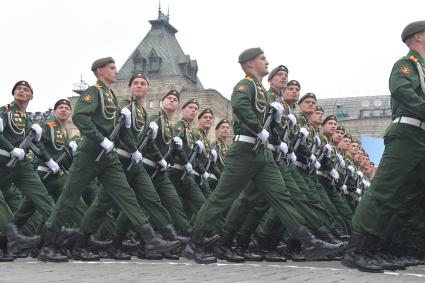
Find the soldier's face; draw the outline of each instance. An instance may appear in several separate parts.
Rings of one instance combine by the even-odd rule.
[[[199,122],[200,127],[204,129],[209,129],[211,128],[214,121],[214,117],[210,113],[206,113],[200,117]]]
[[[314,111],[310,117],[311,122],[315,124],[315,125],[319,125],[322,124],[323,120],[324,113],[321,111]]]
[[[299,105],[300,110],[302,113],[309,114],[313,113],[315,110],[315,108],[317,103],[315,99],[313,98],[307,98],[303,100]]]
[[[300,91],[299,87],[294,85],[291,85],[287,87],[284,92],[284,99],[290,103],[295,103],[298,101],[300,93]]]
[[[56,118],[61,121],[67,121],[70,117],[72,115],[72,111],[70,107],[68,105],[64,104],[60,104],[54,111]]]
[[[330,135],[332,135],[331,136],[335,134],[337,124],[335,120],[328,120],[322,127],[325,134]]]
[[[344,150],[348,150],[348,149],[350,145],[350,143],[351,143],[349,138],[344,138],[341,140],[342,141],[338,143],[338,148],[340,148]]]
[[[227,123],[223,123],[218,127],[217,131],[217,135],[224,139],[226,139],[230,134],[230,125]]]
[[[270,81],[270,85],[278,90],[282,90],[285,88],[288,81],[288,76],[286,72],[284,71],[279,71]]]
[[[269,64],[264,54],[260,54],[252,60],[250,62],[256,73],[262,77],[263,77],[269,74],[268,67]]]
[[[141,78],[135,78],[132,82],[130,86],[130,91],[131,95],[137,97],[144,98],[147,96],[149,89],[149,85],[145,79]]]
[[[190,103],[183,109],[182,110],[182,114],[185,119],[189,122],[190,122],[194,121],[198,113],[198,107],[196,104],[192,103]]]
[[[179,106],[179,101],[177,97],[173,95],[168,95],[163,101],[163,106],[162,106],[164,110],[169,111],[175,111]]]
[[[117,80],[118,72],[116,66],[114,65],[116,64],[110,63],[105,66],[101,68],[98,68],[97,71],[98,77],[106,83],[110,83],[108,84],[115,83]]]
[[[338,143],[342,140],[344,133],[344,132],[340,130],[336,130],[334,134],[333,135],[333,139],[336,140],[334,141]]]
[[[350,154],[354,156],[356,153],[357,155],[358,148],[358,144],[356,143],[351,142],[348,150]]]
[[[14,95],[14,100],[20,102],[29,102],[33,97],[33,93],[32,95],[31,89],[26,86],[24,86],[20,85],[15,88]]]

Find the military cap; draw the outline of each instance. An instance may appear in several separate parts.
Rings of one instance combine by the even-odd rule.
[[[303,103],[301,102],[308,98],[312,98],[317,101],[316,95],[313,93],[307,93],[301,97],[298,102],[298,104]]]
[[[323,120],[322,125],[323,125],[328,121],[333,120],[337,122],[337,119],[335,115],[329,115]]]
[[[352,135],[348,133],[347,133],[345,134],[344,134],[343,138],[347,138],[351,140],[352,142],[353,138]]]
[[[402,41],[405,42],[406,42],[407,38],[417,33],[425,30],[425,21],[415,21],[417,22],[413,22],[407,25],[402,32],[401,37]]]
[[[352,143],[356,143],[360,145],[360,144],[359,140],[358,140],[354,138],[352,138]]]
[[[105,58],[101,58],[94,61],[92,65],[91,70],[94,72],[96,69],[101,68],[111,63],[115,64],[115,62],[113,58],[111,57],[107,57]]]
[[[143,78],[148,84],[149,86],[149,81],[143,72],[140,72],[133,74],[130,79],[129,82],[128,86],[132,86],[131,85],[134,79],[139,78]]]
[[[61,104],[68,105],[71,109],[72,107],[70,101],[67,99],[61,99],[57,101],[54,105],[54,110],[56,110],[59,105],[63,105]]]
[[[370,165],[374,166],[375,165],[374,162],[370,161]]]
[[[244,51],[239,55],[238,62],[241,64],[245,63],[247,61],[253,59],[259,55],[264,53],[261,48],[257,47],[259,48],[250,48]]]
[[[314,111],[317,112],[323,112],[324,114],[324,109],[320,106],[318,105],[316,106]]]
[[[19,81],[14,85],[14,86],[12,90],[12,95],[14,95],[14,93],[15,89],[19,86],[25,86],[29,88],[32,94],[33,94],[33,90],[29,83],[27,81],[23,80]]]
[[[270,81],[279,71],[283,71],[287,73],[288,75],[288,69],[287,67],[283,65],[280,65],[278,66],[271,71],[268,77],[268,81]]]
[[[292,85],[297,86],[300,90],[301,88],[300,83],[296,80],[291,80],[287,83],[287,87],[288,87]]]
[[[203,115],[208,113],[212,115],[213,116],[214,116],[213,111],[210,109],[207,108],[205,109],[201,112],[200,113],[198,116],[198,119],[200,119]]]
[[[230,124],[229,120],[225,119],[223,119],[219,121],[215,128],[217,130],[222,124],[226,123],[230,125]]]
[[[176,96],[179,101],[180,101],[180,93],[176,90],[170,90],[164,97],[163,95],[162,102],[167,96],[172,95]]]
[[[198,100],[194,99],[191,99],[187,101],[182,105],[182,109],[183,109],[188,105],[192,103],[197,105],[199,109],[199,104]]]
[[[339,125],[340,126],[337,126],[336,130],[343,131],[341,132],[345,133],[345,128],[343,126]]]

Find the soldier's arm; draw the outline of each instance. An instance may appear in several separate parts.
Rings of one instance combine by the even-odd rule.
[[[156,114],[152,114],[147,117],[147,121],[146,124],[149,125],[149,123],[155,121],[158,125],[158,131],[157,136],[155,140],[149,140],[148,144],[147,145],[146,151],[148,151],[150,156],[153,160],[154,161],[159,161],[163,159],[163,156],[160,151],[157,145],[157,141],[162,138],[162,130],[161,119],[158,119],[160,115]]]
[[[42,161],[45,162],[51,159],[51,157],[47,150],[46,151],[46,147],[52,144],[52,142],[50,134],[50,129],[48,125],[47,124],[43,124],[45,125],[42,125],[42,134],[40,142],[39,142],[36,144],[39,149],[40,149],[40,153],[36,156]]]
[[[389,86],[392,97],[407,109],[411,112],[425,120],[425,103],[424,94],[418,95],[415,90],[420,87],[419,75],[417,71],[416,66],[412,62],[407,59],[402,59],[395,63],[392,70],[389,83]]]
[[[0,134],[0,148],[5,150],[9,152],[12,151],[15,147],[14,145],[10,143],[4,135],[2,131]],[[6,115],[2,115],[4,110],[2,107],[0,111],[3,118],[3,128],[5,132],[6,128],[7,126],[8,128],[8,122],[7,124],[8,116]]]
[[[92,117],[99,106],[99,93],[97,89],[93,87],[89,87],[86,91],[77,101],[72,118],[73,122],[77,126],[81,133],[83,135],[99,144],[103,141],[105,137],[99,132],[96,126],[92,121]]]
[[[176,149],[174,155],[184,164],[186,164],[188,162],[188,158],[185,149],[184,149],[186,145],[186,138],[185,134],[183,121],[179,121],[174,125],[173,130],[174,136],[176,136],[180,137],[183,141],[183,145],[182,149],[178,150]]]

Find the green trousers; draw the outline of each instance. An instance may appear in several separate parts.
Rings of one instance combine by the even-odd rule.
[[[425,184],[425,131],[420,128],[411,125],[394,123],[389,126],[384,137],[385,149],[377,171],[371,185],[359,204],[353,217],[353,230],[356,232],[373,234],[387,240],[391,236],[388,232],[387,227],[388,223],[393,215],[403,207],[404,199],[414,192],[407,190],[410,183],[419,181],[421,184]],[[421,190],[423,194],[423,186],[414,186],[415,190]]]
[[[292,233],[299,227],[306,224],[306,222],[293,206],[291,202],[290,196],[277,166],[273,158],[272,151],[262,146],[255,156],[252,152],[253,144],[241,142],[236,142],[231,145],[227,156],[225,167],[218,184],[214,191],[206,201],[200,210],[194,224],[194,229],[209,231],[216,218],[225,210],[232,205],[233,202],[246,187],[251,180],[256,187],[270,206],[274,208],[277,214],[285,227]]]

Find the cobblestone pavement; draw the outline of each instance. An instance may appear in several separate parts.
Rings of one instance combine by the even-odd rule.
[[[297,263],[293,262],[281,263],[251,263],[233,264],[222,261],[216,264],[204,265],[199,265],[191,261],[184,259],[177,261],[151,261],[134,259],[130,261],[117,261],[103,260],[99,262],[86,262],[74,261],[59,264],[45,263],[32,259],[27,258],[17,260],[13,263],[0,263],[0,282],[14,283],[19,282],[27,282],[31,283],[40,282],[99,282],[103,283],[116,282],[142,282],[146,283],[155,282],[233,282],[312,282],[410,282],[425,282],[425,266],[411,267],[403,271],[389,272],[382,274],[365,273],[346,268],[338,262],[311,262]]]

